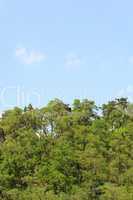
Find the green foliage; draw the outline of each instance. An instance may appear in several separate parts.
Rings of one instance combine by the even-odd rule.
[[[133,105],[128,102],[126,98],[122,98],[109,102],[98,109],[94,102],[86,99],[82,101],[75,99],[72,107],[58,99],[49,102],[47,106],[40,109],[35,109],[31,104],[23,109],[15,108],[4,113],[0,121],[0,200],[77,200],[133,200],[133,118],[132,111]]]

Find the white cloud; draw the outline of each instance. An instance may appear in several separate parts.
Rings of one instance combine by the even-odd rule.
[[[3,113],[4,112],[0,111],[0,118],[2,118]]]
[[[25,64],[29,65],[32,64],[43,61],[47,57],[46,54],[36,51],[32,50],[28,50],[27,48],[16,48],[15,54],[18,59]]]
[[[81,60],[79,56],[72,54],[70,55],[68,55],[65,60],[65,65],[68,67],[73,67],[71,68],[75,67],[73,68],[78,67],[81,65]]]

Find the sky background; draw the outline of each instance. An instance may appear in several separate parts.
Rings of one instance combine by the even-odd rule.
[[[117,96],[128,96],[130,100],[133,100],[133,10],[133,0],[92,0],[20,0],[0,0],[0,90],[0,111],[12,106],[18,105],[22,106],[31,102],[34,106],[41,106],[47,104],[48,101],[54,98],[59,98],[70,104],[74,98],[86,98],[93,99],[99,104],[103,103]]]

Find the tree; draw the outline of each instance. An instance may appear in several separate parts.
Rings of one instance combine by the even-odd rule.
[[[25,200],[29,199],[34,200],[105,200],[133,200],[133,114],[133,104],[128,102],[126,98],[120,98],[107,103],[98,108],[93,101],[87,99],[81,100],[75,99],[72,107],[58,99],[55,99],[49,102],[48,105],[42,108],[33,108],[31,104],[23,109],[16,107],[13,109],[5,111],[0,121],[0,200]]]

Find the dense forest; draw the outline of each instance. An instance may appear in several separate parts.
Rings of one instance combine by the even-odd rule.
[[[0,120],[0,200],[88,200],[133,200],[133,104],[129,102],[126,98],[119,98],[102,105],[101,107],[96,106],[94,101],[86,99],[83,100],[75,99],[71,106],[58,99],[50,101],[47,106],[40,108],[34,108],[31,104],[23,109],[16,107],[3,113]]]

